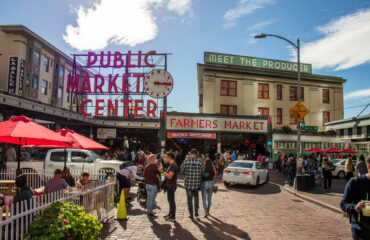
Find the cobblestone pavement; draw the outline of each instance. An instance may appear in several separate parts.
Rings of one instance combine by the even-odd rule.
[[[200,199],[200,218],[195,220],[188,219],[186,195],[183,185],[183,181],[179,179],[179,186],[176,192],[177,215],[174,223],[167,222],[161,217],[168,213],[168,206],[166,195],[162,192],[158,193],[156,200],[157,207],[154,211],[158,214],[158,219],[149,219],[142,208],[134,201],[128,207],[128,221],[116,221],[104,229],[103,239],[207,239],[211,240],[220,239],[298,239],[351,239],[350,226],[347,219],[338,214],[299,199],[288,193],[282,191],[278,185],[266,184],[257,189],[238,185],[225,188],[224,184],[219,184],[219,191],[213,195],[211,211],[208,218],[203,217],[204,213]],[[137,188],[133,188],[130,192],[135,192]]]

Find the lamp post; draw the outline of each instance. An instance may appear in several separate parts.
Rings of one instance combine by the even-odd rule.
[[[300,69],[300,41],[298,37],[297,42],[296,44],[289,40],[281,36],[272,34],[267,34],[261,33],[260,35],[256,35],[254,38],[258,39],[263,38],[269,37],[269,36],[278,38],[284,40],[294,47],[297,53],[297,88],[298,102],[302,101],[301,100],[301,88]],[[300,122],[298,122],[297,127],[297,157],[299,157],[301,152],[301,146],[300,148],[301,142],[301,129]]]

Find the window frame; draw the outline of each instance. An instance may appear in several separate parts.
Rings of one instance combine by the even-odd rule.
[[[31,85],[32,89],[37,90],[38,90],[39,82],[39,76],[35,75],[33,75],[31,81]],[[34,79],[37,79],[36,86],[35,88],[34,86]]]
[[[282,125],[283,123],[283,109],[281,108],[277,108],[277,115],[276,113],[277,117],[276,124],[278,125]],[[279,113],[280,111],[280,115]]]
[[[43,66],[44,73],[45,72],[49,72],[49,69],[50,59],[46,57],[44,57]]]
[[[59,86],[57,92],[57,99],[63,99],[63,87]],[[59,92],[61,92],[61,97],[59,93]]]
[[[356,131],[357,137],[361,137],[362,135],[362,127],[360,126],[358,127],[357,127]],[[360,132],[360,134],[358,133]],[[360,131],[359,130],[360,128]]]
[[[42,85],[41,89],[41,93],[44,95],[47,95],[48,93],[48,81],[43,79],[42,82],[41,87]],[[46,83],[46,86],[44,86],[44,83]]]
[[[33,53],[32,61],[33,65],[38,65],[39,67],[40,63],[41,53],[40,51],[36,51],[36,49]],[[36,55],[38,55],[37,59],[37,63],[35,60]]]
[[[322,103],[326,104],[330,104],[330,90],[328,89],[322,89]],[[325,96],[324,92],[327,92],[327,96]]]
[[[221,104],[220,107],[220,114],[226,115],[230,115],[233,116],[237,115],[237,105],[229,105]],[[235,114],[230,114],[231,110],[230,112],[230,108],[235,108]],[[227,110],[225,114],[222,110],[222,108],[226,108]]]
[[[297,125],[298,123],[297,119],[293,116],[294,115],[289,114],[290,116],[289,125]],[[292,119],[294,119],[294,122],[292,122]]]
[[[63,65],[59,65],[58,72],[58,74],[59,78],[64,79],[65,73],[64,75],[65,71],[65,67]],[[61,76],[61,71],[63,68],[62,74]]]
[[[203,107],[203,94],[199,94],[199,107]]]
[[[298,87],[296,86],[289,86],[289,101],[298,101]],[[304,102],[304,87],[301,87],[301,101]],[[291,97],[291,90],[294,89],[295,89],[295,97],[293,100]]]
[[[229,80],[221,80],[220,87],[220,96],[226,96],[237,97],[237,81]],[[231,89],[235,89],[235,94],[231,94],[230,91]],[[231,83],[235,84],[235,88],[232,88],[230,87]],[[223,92],[223,90],[226,90],[226,93]],[[224,84],[226,84],[226,88],[225,89]]]
[[[258,83],[258,99],[269,99],[269,84],[263,83]],[[260,85],[263,88],[261,89],[260,90]],[[267,93],[267,97],[266,98],[265,93]],[[262,95],[259,94],[262,93]],[[267,87],[267,92],[266,90]]]
[[[283,89],[282,84],[277,84],[276,87],[276,100],[283,100],[283,93],[282,89],[282,87]]]
[[[265,116],[269,116],[269,108],[263,107],[258,107],[258,111],[260,114],[259,115],[263,117]],[[267,112],[268,114],[267,115],[265,114],[266,110],[267,108]]]

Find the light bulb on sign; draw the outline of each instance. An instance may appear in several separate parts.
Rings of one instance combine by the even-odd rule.
[[[146,74],[144,82],[144,87],[147,94],[154,98],[163,98],[165,97],[172,91],[173,87],[173,80],[171,75],[166,71],[162,69],[155,69]]]

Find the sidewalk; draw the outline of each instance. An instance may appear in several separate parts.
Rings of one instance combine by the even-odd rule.
[[[313,203],[321,206],[333,211],[341,214],[343,213],[340,207],[340,202],[342,198],[344,190],[345,184],[345,179],[338,179],[332,178],[332,188],[328,191],[324,190],[321,186],[315,185],[314,189],[307,191],[300,191],[292,187],[285,183],[287,177],[278,172],[273,170],[274,171],[270,171],[271,181],[272,182],[281,186],[288,192]]]

